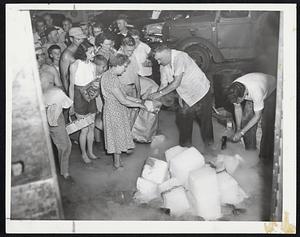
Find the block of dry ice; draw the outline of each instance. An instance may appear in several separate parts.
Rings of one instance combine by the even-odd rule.
[[[199,169],[190,172],[189,179],[189,190],[192,194],[192,195],[195,200],[195,205],[194,207],[196,211],[197,215],[202,217],[206,220],[214,220],[221,217],[221,205],[219,189],[217,175],[215,169],[205,165],[205,166]]]
[[[187,197],[186,192],[183,186],[174,186],[174,187],[170,189],[165,191],[161,194],[163,198],[164,207],[170,209],[170,214],[174,216],[179,216],[184,214],[190,211],[190,206],[189,201]]]
[[[205,162],[205,160],[201,153],[196,149],[196,148],[193,147],[186,149],[171,159],[169,163],[169,170],[171,174],[171,177],[176,177],[180,183],[186,187],[188,179],[189,174],[191,171],[199,169],[204,166]]]
[[[235,205],[241,203],[244,199],[248,197],[247,195],[234,178],[229,174],[225,171],[217,174],[217,177],[220,195],[220,199],[222,204],[233,204]]]
[[[151,157],[149,157],[146,161],[142,171],[142,178],[153,182],[157,184],[160,184],[167,180],[168,176],[168,163],[164,161]]]
[[[178,145],[173,147],[172,147],[165,151],[165,156],[168,163],[173,157],[174,157],[185,150],[189,148],[185,147],[183,147]]]
[[[139,177],[138,177],[136,186],[137,190],[137,191],[134,196],[134,199],[140,202],[146,202],[146,203],[156,198],[160,197],[158,191],[158,186],[157,184],[143,178]]]

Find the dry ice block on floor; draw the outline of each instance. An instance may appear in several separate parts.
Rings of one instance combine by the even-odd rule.
[[[162,183],[166,180],[168,179],[168,163],[166,162],[155,158],[149,157],[146,161],[145,165],[144,165],[142,173],[142,177],[147,180],[151,181],[157,184],[161,184]]]
[[[206,220],[214,220],[221,217],[221,208],[220,195],[218,185],[217,175],[215,170],[209,166],[205,165],[205,166],[199,169],[190,172],[189,176],[189,180],[188,184],[190,192],[195,200],[195,207],[197,214],[202,217]]]
[[[215,164],[217,168],[217,170],[221,170],[226,169],[226,170],[229,174],[233,174],[239,166],[242,161],[243,163],[243,158],[239,155],[237,154],[233,156],[226,155],[220,154],[219,154],[216,159]]]
[[[188,149],[187,147],[183,147],[178,145],[173,147],[172,147],[165,151],[165,153],[166,161],[168,162],[174,157],[180,153],[186,150],[187,149]]]
[[[165,182],[159,185],[158,189],[163,199],[163,203],[164,207],[170,209],[170,214],[174,216],[179,216],[191,212],[191,206],[187,197],[185,188],[184,188],[176,178],[170,178]]]
[[[176,177],[181,184],[186,187],[188,179],[189,173],[194,170],[196,170],[204,166],[205,162],[204,158],[200,152],[196,149],[196,148],[192,147],[181,152],[169,160],[169,166],[171,177]]]
[[[159,197],[158,186],[157,184],[153,182],[140,177],[138,177],[136,185],[137,185],[137,191],[134,195],[134,199],[139,202],[142,203],[147,203],[150,201]]]
[[[174,187],[161,193],[163,199],[164,207],[170,209],[170,214],[175,216],[179,216],[189,212],[191,208],[190,205],[189,201],[187,197],[185,188],[182,186],[176,186]]]
[[[199,216],[207,220],[216,220],[222,216],[221,209],[221,204],[231,204],[235,205],[240,203],[247,197],[246,193],[242,190],[238,183],[227,171],[234,173],[242,159],[239,155],[232,156],[220,155],[216,157],[215,168],[205,163],[205,159],[199,151],[194,147],[189,148],[178,146],[174,146],[165,151],[166,162],[155,158],[149,157],[146,161],[141,174],[137,181],[137,191],[134,198],[140,202],[147,203],[154,199],[159,199],[164,208],[170,209],[170,214],[173,216],[190,215]],[[217,170],[222,171],[217,173]]]
[[[248,197],[247,195],[242,189],[238,183],[230,174],[225,171],[224,171],[217,174],[217,177],[219,189],[221,201],[222,204],[231,204],[236,205],[240,203],[246,198]]]
[[[146,202],[146,203],[156,198],[160,197],[159,194],[158,189],[158,185],[169,179],[168,165],[167,162],[160,160],[155,158],[149,157],[146,161],[142,171],[141,177],[138,178],[137,183],[137,192],[136,192],[134,197],[136,201],[142,202]]]

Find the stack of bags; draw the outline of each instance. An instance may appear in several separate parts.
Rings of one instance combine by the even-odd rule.
[[[230,172],[237,168],[236,162],[237,158],[232,161],[227,157],[218,157],[218,167],[224,166],[224,169],[217,172],[218,169],[212,168],[211,165],[205,163],[205,160],[201,153],[194,147],[188,148],[176,146],[169,149],[165,152],[166,162],[152,157],[148,158],[142,172],[142,176],[137,179],[137,192],[134,197],[141,202],[148,202],[154,199],[161,198],[163,201],[163,207],[170,209],[170,214],[176,216],[190,214],[200,216],[206,220],[214,220],[221,217],[221,204],[237,204],[243,201],[247,196],[234,179],[226,170],[225,163],[231,168]],[[224,162],[224,160],[229,161],[231,162]]]

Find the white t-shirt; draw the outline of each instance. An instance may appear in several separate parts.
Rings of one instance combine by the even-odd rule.
[[[94,63],[92,62],[88,62],[88,63],[78,59],[78,60],[74,61],[78,63],[78,65],[77,69],[75,73],[75,79],[74,84],[78,86],[84,86],[96,79],[96,67]]]
[[[184,52],[175,50],[171,50],[171,63],[165,66],[161,66],[161,81],[162,85],[166,85],[174,80],[174,76],[177,76],[183,73],[183,77],[179,86],[176,90],[180,97],[190,106],[192,106],[205,96],[208,91],[210,87],[210,83],[206,76],[198,66],[188,54]]]
[[[141,41],[134,51],[134,54],[137,60],[139,70],[138,73],[141,76],[151,76],[152,74],[152,67],[147,67],[143,66],[143,64],[146,60],[148,57],[149,52],[150,54],[151,49],[148,45],[142,42]]]
[[[245,100],[249,100],[253,101],[253,107],[254,111],[259,111],[263,109],[264,107],[264,100],[275,90],[277,82],[276,78],[274,76],[262,73],[254,72],[256,73],[250,73],[238,78],[233,82],[239,82],[243,84],[246,88],[248,90],[248,94],[246,95]]]

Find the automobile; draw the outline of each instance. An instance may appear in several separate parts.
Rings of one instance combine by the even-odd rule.
[[[116,20],[119,14],[125,14],[128,18],[128,28],[134,28],[139,29],[142,33],[142,40],[147,43],[158,42],[162,42],[162,35],[161,33],[163,24],[169,20],[175,20],[187,15],[190,11],[156,10],[104,10],[104,11],[96,15],[93,20],[94,22],[98,21],[102,23],[105,28],[115,33],[119,32],[118,31]],[[156,40],[159,38],[161,40]]]
[[[207,71],[212,62],[219,63],[232,60],[244,60],[256,58],[257,53],[257,48],[261,46],[264,41],[266,46],[267,39],[278,39],[279,23],[279,12],[253,11],[194,11],[185,17],[174,20],[169,20],[164,23],[161,29],[162,41],[167,43],[170,47],[187,52],[195,61],[203,71]],[[271,40],[271,42],[276,44],[276,40]],[[154,33],[159,35],[159,32]]]

